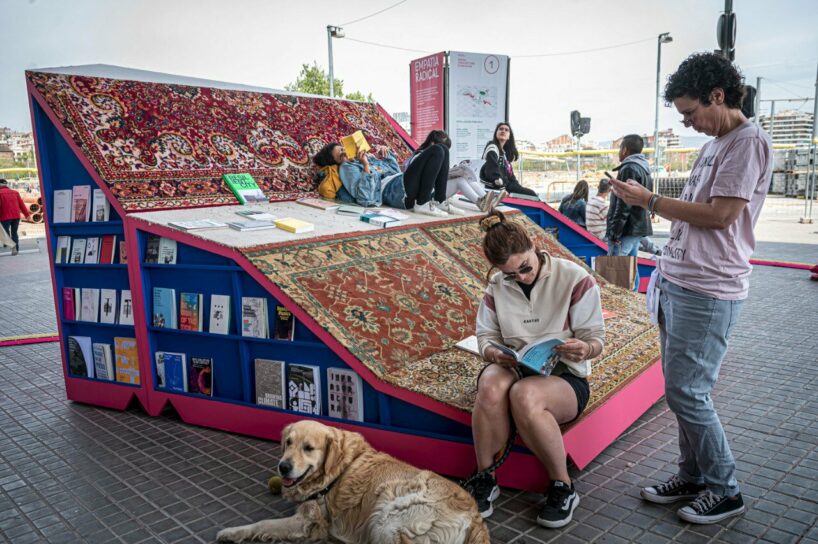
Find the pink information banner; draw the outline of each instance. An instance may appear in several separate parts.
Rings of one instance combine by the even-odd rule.
[[[444,71],[445,53],[442,52],[410,61],[411,130],[411,137],[420,144],[431,130],[444,130]]]

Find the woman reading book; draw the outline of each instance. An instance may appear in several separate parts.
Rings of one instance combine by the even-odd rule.
[[[500,210],[492,210],[479,224],[485,233],[482,244],[483,252],[491,266],[487,287],[477,315],[476,332],[480,353],[487,362],[478,379],[477,397],[472,414],[472,427],[478,470],[466,486],[474,497],[482,516],[487,517],[493,512],[492,503],[499,495],[496,479],[490,471],[496,453],[502,450],[512,431],[511,420],[524,442],[546,469],[551,482],[537,522],[552,529],[568,524],[579,500],[567,470],[565,453],[560,426],[579,417],[587,403],[590,392],[587,377],[591,371],[591,360],[603,353],[604,329],[599,289],[593,277],[585,269],[570,261],[553,257],[536,247],[522,226],[508,220]],[[550,337],[564,341],[554,349],[560,358],[550,375],[538,374],[491,344],[495,342],[519,351],[529,344]]]
[[[449,150],[442,144],[434,144],[413,160],[405,172],[401,170],[393,153],[385,146],[373,146],[374,155],[359,148],[356,156],[351,158],[340,143],[334,141],[324,146],[316,155],[313,160],[324,175],[318,192],[327,198],[322,186],[337,178],[342,184],[338,189],[337,197],[343,200],[353,201],[362,206],[376,206],[382,203],[393,208],[406,209],[422,214],[446,219],[450,214],[440,208],[445,200],[449,159]]]

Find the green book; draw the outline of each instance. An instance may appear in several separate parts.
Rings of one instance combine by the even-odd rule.
[[[249,202],[269,202],[266,196],[260,189],[250,174],[246,173],[239,173],[237,174],[224,174],[223,179],[226,184],[232,191],[241,204],[245,204]]]

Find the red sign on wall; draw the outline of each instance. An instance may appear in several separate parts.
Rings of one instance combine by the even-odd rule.
[[[412,139],[421,144],[431,130],[444,130],[444,65],[445,53],[442,52],[425,57],[410,62],[411,131]]]

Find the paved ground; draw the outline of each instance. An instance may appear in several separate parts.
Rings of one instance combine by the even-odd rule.
[[[120,412],[66,402],[57,343],[0,348],[0,542],[87,542],[91,543],[212,542],[218,528],[292,513],[292,507],[267,492],[265,483],[277,464],[278,444],[186,425],[172,414],[152,419],[137,409]],[[802,542],[818,544],[818,431],[818,282],[809,282],[807,271],[757,267],[752,277],[751,295],[735,332],[714,398],[738,461],[739,477],[749,509],[745,516],[712,526],[692,526],[679,521],[673,508],[644,504],[638,497],[638,486],[668,477],[674,470],[676,431],[674,421],[664,401],[660,401],[585,470],[571,473],[582,498],[573,522],[562,530],[545,530],[534,523],[540,496],[505,489],[490,524],[493,543],[585,542],[608,543],[629,542]],[[0,258],[0,337],[56,330],[48,262],[43,252]],[[816,262],[814,249],[783,245],[770,247],[768,258]]]

